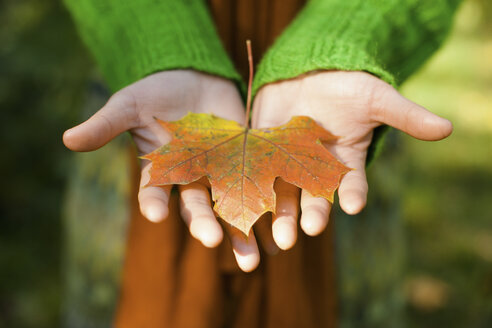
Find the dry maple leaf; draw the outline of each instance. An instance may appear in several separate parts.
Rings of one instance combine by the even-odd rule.
[[[302,116],[293,117],[287,124],[275,128],[257,129],[250,129],[234,122],[211,115],[190,113],[179,121],[171,122],[158,121],[162,126],[172,134],[173,138],[171,142],[142,157],[152,161],[149,185],[154,186],[176,184],[188,184],[206,176],[210,181],[214,209],[220,217],[247,235],[253,225],[261,215],[268,211],[275,212],[276,201],[273,186],[276,178],[280,177],[287,182],[306,190],[314,196],[325,198],[331,202],[342,177],[350,170],[336,159],[323,145],[322,141],[330,142],[338,139],[318,125],[310,118]]]

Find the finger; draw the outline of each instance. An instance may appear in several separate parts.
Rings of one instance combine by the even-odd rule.
[[[365,170],[365,163],[366,153],[359,150],[347,147],[343,149],[339,149],[338,152],[341,161],[346,165],[354,170],[348,172],[342,179],[338,191],[340,206],[345,213],[352,215],[357,214],[365,207],[367,200],[368,187]]]
[[[375,99],[372,108],[372,118],[376,121],[390,125],[418,139],[430,141],[440,140],[450,135],[453,129],[451,122],[434,114],[422,107],[405,98],[394,89],[392,88],[387,90]]]
[[[270,255],[274,255],[278,253],[279,249],[273,238],[272,231],[272,217],[271,213],[266,213],[255,223],[254,228],[254,232],[260,245],[265,252]]]
[[[326,227],[328,223],[331,206],[330,202],[323,198],[313,196],[308,192],[306,190],[302,190],[301,199],[301,212],[302,212],[300,224],[302,229],[307,235],[314,236],[319,235]]]
[[[276,197],[276,212],[273,216],[272,230],[273,238],[280,249],[286,250],[292,248],[297,239],[297,218],[299,210],[299,188],[288,183],[281,179],[277,179],[274,186]]]
[[[66,131],[63,136],[63,143],[70,149],[76,151],[90,151],[95,150],[103,146],[118,135],[134,126],[136,119],[135,103],[132,97],[122,92],[114,94],[108,101],[99,111],[86,121]]]
[[[237,229],[226,223],[225,226],[228,234],[230,238],[234,254],[239,267],[242,271],[246,272],[250,272],[254,270],[258,265],[260,261],[260,256],[256,240],[252,229],[247,238],[244,233]]]
[[[151,165],[149,161],[143,166],[139,191],[138,198],[141,213],[150,221],[155,222],[159,222],[168,217],[168,205],[172,186],[154,187],[146,187],[150,177],[149,172]]]
[[[200,183],[194,181],[194,183],[179,186],[180,196],[180,202],[181,214],[186,224],[188,225],[191,235],[200,241],[205,246],[210,248],[215,247],[222,241],[223,235],[222,229],[216,218],[211,206],[210,196],[207,188]]]

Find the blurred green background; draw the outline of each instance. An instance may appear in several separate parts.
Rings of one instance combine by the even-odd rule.
[[[458,13],[453,31],[445,45],[422,70],[402,87],[403,95],[454,122],[455,130],[451,137],[438,143],[425,143],[400,134],[396,149],[397,173],[380,182],[391,185],[391,189],[402,195],[406,250],[405,284],[404,289],[408,327],[492,327],[492,16],[492,2],[487,0],[469,0],[464,3]],[[0,139],[2,184],[0,202],[0,327],[56,327],[61,323],[63,230],[61,217],[65,186],[71,170],[70,154],[61,143],[62,131],[79,121],[90,83],[97,75],[92,62],[78,38],[68,15],[57,0],[4,0],[0,5]],[[386,160],[384,155],[378,161]]]

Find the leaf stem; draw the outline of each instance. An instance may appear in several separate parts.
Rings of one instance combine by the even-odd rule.
[[[251,42],[252,41],[248,40],[246,42],[248,58],[249,68],[249,76],[247,94],[246,115],[244,125],[247,129],[249,126],[250,115],[251,107],[251,93],[254,69],[253,66],[253,59],[251,46]]]

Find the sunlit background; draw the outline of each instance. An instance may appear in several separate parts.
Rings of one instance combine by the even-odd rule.
[[[381,183],[391,184],[393,190],[401,195],[404,216],[405,272],[404,294],[406,307],[406,327],[492,327],[492,2],[487,0],[468,0],[459,9],[453,32],[443,48],[401,89],[405,96],[452,121],[456,129],[450,138],[438,143],[420,142],[399,133],[396,143],[377,161],[384,162],[390,150],[394,169]],[[81,108],[92,80],[97,79],[97,71],[77,36],[67,13],[57,0],[4,0],[0,5],[0,170],[1,174],[0,223],[0,327],[59,327],[63,303],[62,276],[62,254],[64,241],[61,216],[67,178],[71,175],[70,154],[61,143],[62,131],[81,119]]]
[[[456,18],[454,30],[444,46],[428,64],[403,87],[403,94],[438,114],[451,120],[454,125],[454,132],[449,138],[436,144],[420,142],[404,136],[405,150],[401,157],[401,167],[404,174],[401,189],[405,191],[403,206],[408,244],[407,295],[410,322],[416,327],[492,327],[492,1],[465,1]]]

